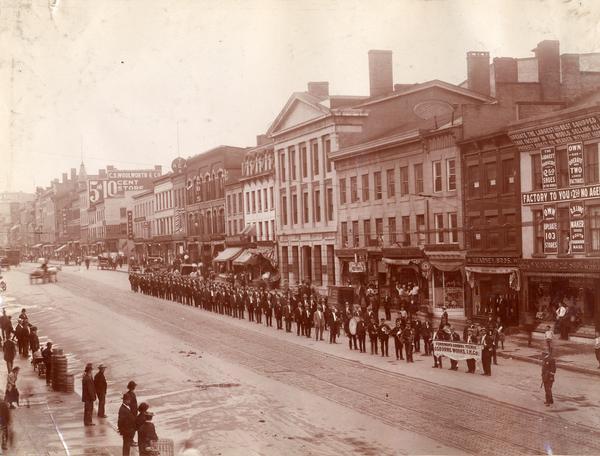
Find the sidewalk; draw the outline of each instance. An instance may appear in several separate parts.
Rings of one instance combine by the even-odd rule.
[[[112,418],[101,420],[95,418],[96,427],[84,427],[82,422],[83,406],[79,394],[56,392],[46,386],[45,379],[38,377],[29,360],[19,357],[13,363],[21,368],[17,383],[20,393],[20,407],[11,411],[12,427],[12,441],[9,449],[0,454],[14,454],[22,456],[87,455],[119,456],[121,452],[121,439],[111,422]],[[4,362],[0,372],[0,381],[3,388],[6,383],[7,374]],[[76,382],[81,381],[77,377]],[[138,454],[132,451],[132,455]]]

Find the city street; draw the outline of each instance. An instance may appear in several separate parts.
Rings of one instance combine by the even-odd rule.
[[[126,273],[71,267],[63,268],[56,284],[29,285],[27,275],[32,265],[23,265],[4,274],[9,286],[6,305],[14,320],[21,307],[27,308],[32,323],[38,325],[42,343],[48,338],[70,355],[70,367],[76,374],[76,389],[80,387],[80,374],[86,362],[108,364],[109,394],[107,412],[111,426],[116,427],[117,412],[126,383],[133,378],[138,384],[138,402],[147,401],[156,414],[154,419],[159,437],[173,439],[176,443],[191,437],[203,454],[491,454],[547,453],[562,454],[596,454],[600,453],[599,424],[600,391],[597,378],[558,370],[555,388],[555,406],[544,408],[538,365],[501,359],[491,378],[465,374],[462,362],[458,372],[431,368],[431,359],[417,356],[413,365],[347,350],[345,336],[334,346],[252,323],[130,292]],[[84,448],[90,436],[97,447],[106,428],[96,426],[97,435],[71,433],[66,444]],[[79,421],[83,409],[71,411]]]

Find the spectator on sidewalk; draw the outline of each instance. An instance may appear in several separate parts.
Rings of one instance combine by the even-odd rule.
[[[27,319],[23,319],[19,318],[19,320],[14,332],[17,339],[18,347],[19,354],[23,357],[28,357],[29,353],[29,341],[30,333],[28,324]]]
[[[543,355],[542,374],[541,372],[543,386],[545,391],[545,405],[548,406],[553,404],[552,388],[555,376],[556,368],[556,364],[554,359],[550,353],[544,351]]]
[[[48,341],[46,344],[46,348],[42,350],[42,355],[45,367],[46,380],[46,384],[49,385],[51,384],[52,372],[52,342]]]
[[[10,321],[10,317],[6,314],[6,309],[2,309],[2,315],[0,318],[0,328],[2,332],[2,338],[6,340],[10,338],[12,331],[12,325]]]
[[[141,402],[143,403],[140,403],[138,409],[138,413],[135,419],[135,427],[136,431],[139,430],[146,419],[146,414],[149,408],[149,404],[145,402]]]
[[[105,401],[107,389],[107,384],[104,372],[105,372],[106,367],[103,363],[98,366],[98,371],[94,377],[94,382],[95,390],[98,400],[98,418],[107,418],[105,411]]]
[[[84,415],[83,420],[85,426],[92,426],[96,424],[92,422],[93,406],[94,402],[97,398],[95,388],[94,380],[92,376],[92,364],[88,363],[85,368],[84,374],[82,378],[82,402],[84,402]]]
[[[135,389],[137,385],[134,381],[129,381],[127,385],[128,390],[125,394],[128,398],[129,407],[135,418],[138,413],[138,407],[137,398],[135,393]],[[131,446],[137,446],[137,443],[133,441],[135,430],[131,437],[132,439]]]
[[[10,430],[10,426],[11,420],[9,407],[5,399],[0,401],[0,424],[1,442],[1,446],[2,450],[7,450],[9,441]]]
[[[153,412],[146,411],[145,414],[145,420],[141,426],[138,430],[139,452],[140,456],[151,456],[157,454],[152,450],[153,442],[158,441],[158,437],[156,433],[155,427],[152,421],[153,416]]]
[[[37,334],[37,328],[36,326],[32,326],[29,340],[30,348],[33,357],[36,352],[40,349],[39,340],[39,338]]]
[[[14,341],[10,338],[5,340],[3,347],[3,351],[4,359],[6,363],[7,367],[7,371],[10,373],[13,369],[13,365],[14,359],[16,355],[16,345]]]
[[[552,354],[553,352],[553,338],[554,334],[552,330],[551,326],[547,325],[545,329],[545,331],[544,336],[548,352],[548,353]]]
[[[123,401],[118,413],[118,430],[123,439],[122,454],[124,456],[129,456],[131,446],[135,432],[135,416],[132,411],[130,405],[130,397],[127,392],[123,396]]]
[[[15,409],[14,402],[19,406],[19,392],[16,383],[17,383],[18,375],[20,368],[18,367],[14,367],[7,377],[7,383],[5,395],[5,400],[9,405],[11,409]]]
[[[563,340],[568,340],[569,323],[567,317],[567,312],[568,310],[563,301],[561,301],[557,310],[556,309],[557,323],[559,328],[560,334],[560,338]]]

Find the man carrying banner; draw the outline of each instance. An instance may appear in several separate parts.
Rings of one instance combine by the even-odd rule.
[[[482,337],[481,345],[483,345],[482,358],[482,363],[484,371],[482,375],[491,376],[491,367],[493,346],[494,342],[493,337],[493,333],[492,329],[488,329],[487,333]]]
[[[450,333],[449,337],[450,341],[455,342],[460,342],[460,337],[458,333],[456,333],[453,327],[450,327]],[[458,370],[458,361],[454,359],[450,359],[451,366],[449,369],[454,371]]]
[[[476,361],[474,358],[470,358],[466,360],[468,371],[467,369],[467,373],[475,373],[476,365]],[[477,343],[476,338],[473,334],[473,329],[469,328],[467,331],[467,334],[466,343],[471,344],[475,344]]]

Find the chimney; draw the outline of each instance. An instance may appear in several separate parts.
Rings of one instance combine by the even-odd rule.
[[[389,93],[393,91],[393,76],[392,55],[392,51],[388,50],[372,50],[368,51],[369,69],[370,96],[373,97]]]
[[[567,99],[573,99],[579,95],[582,91],[581,80],[580,63],[579,54],[564,54],[560,56],[561,64],[561,76],[563,88]]]
[[[329,82],[325,81],[319,82],[308,82],[308,93],[313,96],[321,99],[329,97]]]
[[[559,41],[555,40],[544,40],[538,44],[534,50],[538,63],[538,80],[541,86],[542,100],[560,100],[561,96],[560,73],[560,50]]]
[[[493,58],[494,79],[496,83],[509,83],[518,82],[518,64],[516,58],[504,57],[499,58]]]
[[[62,173],[62,183],[66,183],[68,179],[68,174],[66,173]]]
[[[490,77],[489,56],[489,52],[475,51],[467,52],[467,84],[469,89],[484,95],[489,96],[490,94]]]

